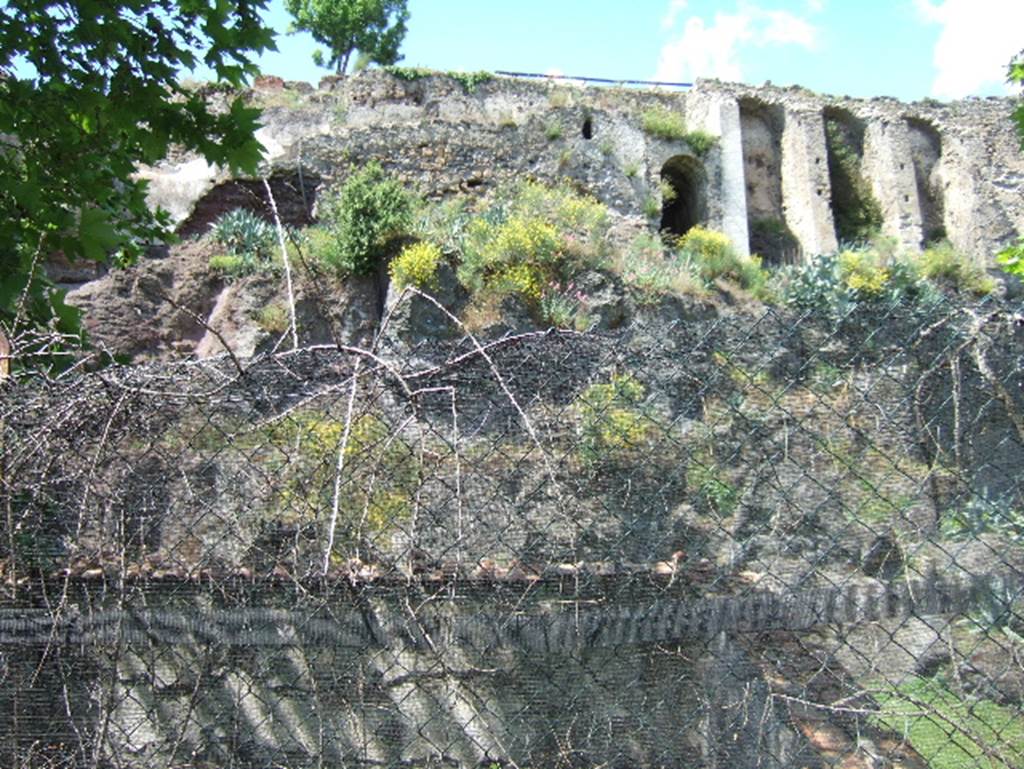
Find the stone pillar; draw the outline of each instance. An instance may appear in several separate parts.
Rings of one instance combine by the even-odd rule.
[[[720,196],[719,204],[714,207],[719,213],[718,227],[729,237],[737,251],[744,255],[749,255],[749,239],[741,125],[739,107],[736,99],[726,95],[717,95],[705,100],[689,102],[687,116],[689,127],[701,129],[718,137]]]
[[[799,242],[805,257],[834,251],[837,247],[833,218],[830,206],[831,194],[823,115],[819,112],[801,112],[787,110],[782,140],[782,183],[783,207],[786,223]]]
[[[897,240],[903,249],[917,251],[923,243],[922,212],[916,179],[908,129],[905,122],[876,121],[869,122],[865,130],[862,174],[869,183],[874,196],[882,207],[883,217],[882,233]]]

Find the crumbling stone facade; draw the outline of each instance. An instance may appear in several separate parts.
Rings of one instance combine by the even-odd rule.
[[[760,246],[763,229],[783,234],[782,258],[791,261],[838,248],[836,221],[840,203],[831,177],[825,126],[831,121],[849,138],[861,173],[882,212],[881,231],[911,250],[943,237],[981,263],[1024,231],[1024,157],[1009,119],[1012,100],[996,98],[907,104],[886,97],[868,100],[823,96],[801,89],[699,81],[692,90],[678,92],[570,85],[495,77],[470,89],[449,76],[411,74],[406,80],[377,69],[351,78],[326,78],[317,89],[268,78],[257,84],[251,99],[264,107],[263,142],[268,173],[295,180],[296,200],[283,202],[298,223],[312,210],[317,184],[340,181],[350,169],[374,159],[431,198],[487,189],[514,178],[570,179],[633,224],[683,229],[697,223],[726,232],[742,251]],[[141,174],[151,182],[152,202],[166,207],[188,232],[199,229],[239,191],[222,172],[193,157],[178,157]],[[688,128],[717,136],[717,143],[702,155],[684,140],[664,140],[645,133],[642,127],[644,113],[660,107],[684,115]],[[687,213],[659,221],[649,215],[662,200],[662,179],[672,186]]]

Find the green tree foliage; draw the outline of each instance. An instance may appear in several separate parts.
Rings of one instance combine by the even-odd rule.
[[[329,245],[321,257],[339,272],[360,275],[374,274],[389,252],[395,241],[409,232],[413,222],[413,196],[395,179],[387,175],[378,163],[373,162],[351,175],[337,192],[326,197],[320,206],[321,221],[330,234]]]
[[[868,240],[880,230],[883,222],[882,209],[875,197],[867,180],[862,174],[860,153],[848,131],[836,119],[826,119],[826,141],[829,173],[832,185],[832,205],[837,237],[841,242],[852,243]]]
[[[286,9],[294,17],[293,30],[309,32],[318,43],[328,46],[330,53],[326,63],[322,52],[318,50],[313,54],[316,65],[332,67],[340,74],[346,71],[353,52],[359,51],[359,59],[363,64],[374,63],[389,65],[396,63],[401,57],[398,51],[406,32],[406,23],[408,19],[407,0],[286,0]]]
[[[1008,67],[1007,79],[1009,83],[1014,83],[1024,88],[1024,51],[1022,51],[1012,59]],[[1024,94],[1019,103],[1012,116],[1021,139],[1022,148],[1024,148]]]
[[[76,333],[77,316],[43,274],[43,263],[57,251],[71,259],[132,261],[147,243],[168,237],[166,214],[148,210],[145,182],[132,177],[139,163],[156,163],[174,145],[199,150],[209,161],[242,170],[255,170],[262,149],[254,137],[258,114],[237,99],[224,110],[210,111],[202,94],[187,91],[178,82],[180,70],[206,65],[222,83],[239,86],[257,70],[251,57],[274,47],[273,34],[259,19],[267,0],[11,0],[0,7],[0,321],[16,334],[29,327]]]
[[[1018,238],[1017,242],[1006,247],[997,256],[997,261],[1005,271],[1018,277],[1024,279],[1024,236]],[[1024,87],[1024,50],[1012,59],[1008,66],[1007,81]],[[1011,115],[1021,140],[1021,146],[1024,150],[1024,94],[1022,94],[1017,107]]]

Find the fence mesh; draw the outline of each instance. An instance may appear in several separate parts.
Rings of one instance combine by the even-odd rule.
[[[484,342],[459,334],[435,344],[312,348],[237,362],[229,358],[6,382],[2,392],[2,540],[0,544],[0,765],[16,767],[883,767],[1024,767],[1024,520],[1019,469],[1024,458],[1022,308],[993,302],[984,306],[864,307],[837,321],[789,310],[699,312],[602,333],[535,332]]]

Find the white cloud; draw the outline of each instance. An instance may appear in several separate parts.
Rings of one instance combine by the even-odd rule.
[[[813,48],[816,40],[816,28],[805,20],[785,11],[764,11],[764,17],[768,20],[763,32],[763,39],[765,43],[794,44],[806,48]]]
[[[925,22],[941,25],[942,29],[933,51],[935,75],[932,85],[932,94],[941,98],[957,98],[976,93],[987,87],[1004,83],[1007,61],[1021,49],[1022,43],[1020,31],[1024,26],[1024,3],[1001,0],[944,0],[940,2],[929,0],[914,0],[914,7]]]
[[[814,13],[818,13],[824,10],[825,3],[824,0],[807,0],[807,3],[806,3],[808,11]]]
[[[660,53],[655,79],[668,81],[691,80],[700,77],[712,77],[725,80],[739,80],[743,77],[738,55],[741,46],[792,45],[813,49],[817,41],[817,29],[808,21],[787,11],[763,9],[757,6],[741,4],[736,13],[716,13],[710,26],[701,17],[691,16],[686,20],[681,33],[663,47]],[[676,7],[680,0],[673,0],[662,23],[671,17],[674,24],[681,8]]]
[[[667,30],[673,28],[679,16],[686,8],[688,0],[671,0],[669,7],[662,20],[662,28]]]

